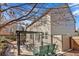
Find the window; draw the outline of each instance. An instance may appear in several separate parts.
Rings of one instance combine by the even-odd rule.
[[[36,39],[39,43],[40,41],[40,33],[37,33],[35,37],[35,41]]]
[[[42,39],[44,38],[44,33],[41,35]]]
[[[40,34],[38,34],[38,42],[40,42]]]
[[[48,39],[48,34],[49,33],[45,32],[45,39]]]
[[[30,39],[34,39],[34,38],[33,34],[30,34]]]

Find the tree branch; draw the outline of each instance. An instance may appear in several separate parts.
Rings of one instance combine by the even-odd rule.
[[[9,9],[17,7],[26,5],[26,3],[22,4],[16,6],[12,6],[8,8],[3,10],[2,12],[3,12]]]
[[[34,9],[37,5],[36,3],[30,11],[29,11],[27,15],[22,15],[24,16],[20,17],[17,19],[12,20],[5,24],[0,27],[0,29],[1,29],[11,23],[15,21],[17,21],[22,18],[25,17],[27,17]]]

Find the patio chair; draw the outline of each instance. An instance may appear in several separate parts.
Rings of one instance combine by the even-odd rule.
[[[37,48],[34,48],[33,51],[33,55],[35,56],[39,56],[39,52]]]
[[[39,55],[42,56],[47,56],[48,54],[48,45],[43,45],[45,46],[40,46],[40,51]]]
[[[51,44],[53,45],[49,45],[48,56],[53,56],[51,55],[55,56],[56,55],[56,51],[57,49],[56,44]]]

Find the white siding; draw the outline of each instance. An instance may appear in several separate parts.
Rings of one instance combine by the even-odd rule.
[[[50,43],[51,43],[51,18],[49,14],[46,15],[38,21],[30,26],[28,29],[27,27],[27,31],[31,31],[42,32],[44,33],[43,44],[47,43],[45,44]],[[46,31],[48,34],[48,39],[45,39],[45,35]],[[36,44],[40,43],[35,40],[37,43],[34,44]]]
[[[52,17],[52,21],[53,25],[52,26],[52,30],[53,34],[63,34],[74,35],[75,29],[75,25],[74,20],[68,8],[61,8],[59,9],[53,9],[52,11],[52,15],[51,13]],[[53,12],[54,12],[54,13],[53,14]]]

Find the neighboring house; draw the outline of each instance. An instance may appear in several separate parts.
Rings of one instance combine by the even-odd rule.
[[[9,27],[9,25],[3,28],[1,28],[0,33],[0,35],[4,35],[2,36],[8,35],[12,35],[16,33],[16,24],[11,25]]]
[[[71,43],[69,39],[69,37],[76,35],[75,34],[75,21],[72,15],[72,13],[71,13],[69,8],[67,7],[62,7],[58,8],[52,8],[50,12],[43,17],[37,21],[31,24],[26,28],[28,32],[29,31],[43,32],[45,34],[42,36],[45,36],[41,39],[43,39],[43,45],[53,43],[53,44],[57,44],[58,47],[57,52],[65,51],[66,50],[71,49]],[[35,40],[34,43],[35,41],[35,46],[39,46],[41,42],[40,36],[38,34],[34,34],[34,36],[33,38],[33,34],[31,34],[29,35],[28,33],[26,37],[28,38],[25,40],[32,41],[34,39]]]
[[[25,30],[21,23],[22,22],[18,22],[10,25],[4,26],[6,27],[1,28],[0,33],[0,35],[13,35],[11,34],[16,35],[16,31],[19,30],[25,31],[23,30]]]

